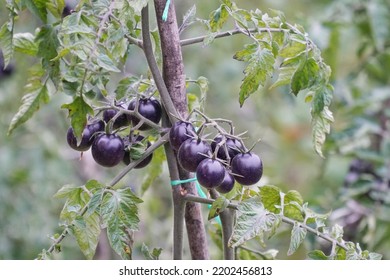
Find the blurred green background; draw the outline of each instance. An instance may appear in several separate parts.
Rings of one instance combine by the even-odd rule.
[[[340,153],[336,138],[331,136],[326,159],[321,159],[312,149],[309,105],[304,103],[304,96],[292,97],[286,88],[270,91],[264,90],[257,92],[241,109],[237,100],[244,64],[232,59],[234,53],[251,41],[239,35],[230,38],[218,39],[210,46],[204,47],[200,44],[184,47],[183,52],[187,77],[195,79],[200,76],[208,77],[210,83],[206,111],[211,117],[220,117],[233,120],[237,133],[247,131],[247,147],[261,138],[261,142],[254,149],[263,159],[265,169],[261,184],[274,184],[287,191],[291,189],[298,190],[311,207],[320,212],[326,212],[342,207],[345,202],[339,197],[352,157],[349,153]],[[51,246],[50,236],[60,231],[58,219],[63,202],[53,198],[54,193],[65,184],[82,184],[92,177],[107,183],[121,168],[107,169],[96,165],[87,151],[80,159],[80,154],[71,150],[66,143],[66,131],[69,125],[65,111],[60,109],[60,105],[71,100],[65,95],[53,96],[49,105],[42,107],[35,116],[11,135],[7,136],[8,125],[19,106],[29,67],[34,60],[24,55],[16,54],[14,61],[14,74],[0,78],[0,259],[33,259],[43,249]],[[369,31],[363,32],[349,7],[361,4],[366,6],[382,4],[387,1],[277,0],[261,1],[243,0],[236,3],[242,8],[263,10],[276,9],[284,12],[288,21],[303,25],[314,42],[320,46],[327,63],[333,67],[335,91],[334,111],[336,120],[332,128],[332,134],[336,135],[350,127],[354,120],[371,113],[372,106],[379,106],[382,99],[368,102],[367,106],[351,112],[359,98],[379,88],[383,90],[385,95],[389,93],[389,76],[385,66],[376,69],[379,76],[386,72],[384,79],[355,73],[366,57],[358,54],[359,49],[370,40]],[[162,259],[170,258],[172,241],[172,211],[166,167],[163,174],[142,198],[145,202],[140,206],[141,230],[135,236],[134,258],[141,258],[140,249],[143,242],[151,248],[163,247]],[[267,249],[273,248],[280,251],[278,259],[305,258],[307,250],[320,246],[313,236],[292,256],[286,256],[289,242],[289,226],[281,229],[278,236],[269,241]],[[198,18],[207,18],[210,12],[219,6],[219,1],[184,1],[176,1],[179,22],[183,14],[196,2]],[[84,259],[73,238],[65,238],[62,251],[54,256],[59,259]],[[142,73],[146,68],[146,62],[134,46],[130,51],[128,71],[132,73]],[[17,26],[17,32],[32,32],[40,23],[26,12],[21,14]],[[132,186],[137,193],[137,187],[145,175],[144,170],[129,173],[123,183]],[[107,247],[103,236],[96,258],[117,258]],[[192,26],[182,34],[183,38],[201,35],[205,30],[200,26]],[[221,258],[221,253],[210,239],[210,250],[213,258]],[[0,4],[0,25],[4,22],[7,15],[4,2]],[[385,237],[381,248],[370,247],[384,254],[390,243]],[[363,247],[369,246],[370,242],[357,235],[353,241],[361,243]],[[351,80],[361,91],[360,96],[350,84]],[[206,227],[213,229],[215,224],[206,222]],[[205,220],[207,217],[207,207],[205,207]],[[343,13],[345,8],[350,13]]]

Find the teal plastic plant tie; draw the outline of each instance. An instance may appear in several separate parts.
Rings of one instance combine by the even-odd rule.
[[[184,180],[175,180],[171,181],[171,185],[174,186],[182,184],[196,181],[197,183],[197,178],[195,177],[193,178],[192,178]]]
[[[175,180],[171,181],[171,186],[176,186],[182,184],[191,182],[195,182],[195,183],[199,196],[203,198],[207,198],[206,194],[203,191],[196,177],[192,178],[183,180]],[[219,224],[221,224],[221,221],[219,216],[217,216],[216,219]],[[209,210],[211,207],[211,205],[208,205]]]
[[[162,18],[163,21],[167,21],[169,8],[170,4],[171,1],[169,0],[167,0],[163,13]]]

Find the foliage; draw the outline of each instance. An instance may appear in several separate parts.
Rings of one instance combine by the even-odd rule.
[[[15,52],[38,58],[31,70],[22,100],[22,104],[12,120],[8,130],[9,134],[33,117],[37,111],[55,95],[66,95],[72,98],[71,102],[62,104],[61,108],[67,110],[71,125],[79,140],[89,119],[96,118],[105,108],[113,108],[124,111],[118,104],[125,104],[132,98],[144,95],[163,95],[157,89],[156,79],[152,79],[149,72],[138,75],[129,74],[124,70],[129,54],[135,47],[144,49],[139,27],[141,23],[140,11],[149,3],[145,0],[129,1],[81,1],[70,15],[63,16],[65,2],[60,0],[42,1],[22,1],[7,1],[9,18],[0,28],[0,47],[3,53],[5,65],[9,64]],[[323,148],[333,120],[333,114],[330,109],[333,96],[332,74],[319,49],[302,26],[289,23],[282,12],[272,10],[268,13],[258,10],[244,10],[229,0],[223,0],[218,8],[211,12],[208,19],[197,19],[195,5],[184,16],[180,32],[200,22],[208,29],[202,39],[204,46],[211,46],[217,38],[239,34],[247,36],[251,41],[234,54],[233,58],[246,64],[238,97],[241,108],[256,92],[287,86],[292,96],[305,95],[304,101],[310,104],[312,127],[312,144],[316,153],[323,157]],[[343,241],[343,229],[337,225],[328,228],[324,222],[330,214],[319,214],[312,210],[297,191],[283,192],[273,185],[264,185],[253,189],[245,189],[237,185],[234,195],[220,196],[211,204],[208,219],[213,219],[230,207],[235,208],[236,220],[228,245],[241,250],[242,258],[258,258],[273,259],[277,256],[274,250],[257,253],[244,252],[243,245],[254,238],[264,247],[267,239],[275,235],[283,222],[292,225],[290,244],[287,255],[294,254],[310,233],[331,243],[331,252],[327,255],[320,250],[311,251],[308,256],[313,259],[380,259],[382,255],[363,250],[356,243]],[[139,204],[143,202],[128,186],[116,185],[135,166],[129,165],[109,185],[91,179],[81,186],[65,185],[57,192],[56,197],[66,200],[60,215],[62,233],[54,236],[52,246],[38,257],[49,258],[52,252],[61,250],[61,242],[68,234],[74,237],[80,249],[87,259],[92,259],[95,255],[102,229],[106,231],[110,247],[123,259],[132,259],[135,233],[139,228]],[[362,45],[361,54],[373,49],[372,57],[364,63],[362,71],[366,70],[380,81],[387,78],[380,75],[384,70],[377,71],[379,67],[387,67],[381,58],[388,58],[388,28],[372,28],[370,34],[375,46]],[[141,186],[142,196],[163,172],[163,164],[167,157],[160,146],[164,144],[164,127],[155,126],[146,136],[156,143],[153,160]],[[199,87],[197,92],[188,95],[190,110],[203,114],[205,98],[209,88],[208,79],[201,76],[195,80],[187,80]],[[16,32],[15,23],[18,15],[26,9],[43,23],[34,33]],[[380,3],[383,9],[366,6],[367,19],[358,25],[365,30],[368,24],[384,26],[388,19],[382,11],[389,7],[384,0]],[[388,165],[381,155],[388,152],[388,137],[384,134],[378,154],[353,151],[376,159],[381,171]],[[325,147],[326,153],[344,146],[339,142],[346,139],[336,134],[331,134],[331,141]],[[152,30],[155,58],[161,64],[161,46],[158,32]],[[146,259],[159,259],[162,249],[151,250],[143,243],[141,251]],[[358,195],[369,193],[370,197],[378,197],[383,193],[364,186]],[[356,104],[358,108],[347,108],[352,111],[357,111],[366,104]],[[338,32],[338,24],[331,26],[333,32]],[[112,132],[112,120],[105,130]],[[349,137],[357,138],[356,134],[347,132]],[[330,47],[324,55],[332,55]],[[378,91],[378,98],[387,98]],[[117,133],[128,133],[128,130],[118,130]],[[388,203],[388,196],[384,196],[384,204]],[[380,177],[386,178],[383,170]],[[144,153],[139,160],[146,158]]]

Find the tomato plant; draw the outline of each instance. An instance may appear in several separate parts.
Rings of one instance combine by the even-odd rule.
[[[53,244],[39,254],[38,258],[49,258],[69,235],[73,236],[86,258],[94,258],[102,230],[106,232],[110,246],[122,259],[131,259],[134,245],[134,234],[139,228],[140,218],[139,211],[143,201],[130,187],[121,183],[125,176],[148,164],[155,169],[144,185],[148,189],[162,172],[161,166],[166,164],[172,188],[173,220],[173,259],[183,259],[183,232],[186,225],[190,252],[193,259],[209,259],[208,238],[202,214],[201,204],[210,205],[209,216],[210,223],[220,219],[211,235],[219,242],[225,259],[244,258],[242,251],[254,253],[245,246],[255,239],[262,245],[285,223],[292,226],[290,243],[287,254],[292,255],[304,241],[308,232],[329,243],[327,254],[318,248],[308,254],[312,259],[379,259],[382,255],[361,249],[359,244],[344,240],[340,225],[326,226],[328,215],[318,213],[309,207],[298,191],[290,190],[285,192],[280,188],[260,181],[264,174],[262,157],[253,151],[257,139],[246,139],[243,133],[236,133],[235,120],[227,120],[223,116],[211,117],[203,105],[208,82],[204,76],[194,80],[186,78],[182,48],[189,46],[206,46],[212,48],[212,44],[220,38],[242,36],[248,40],[232,57],[244,67],[238,98],[237,110],[255,97],[259,90],[283,88],[293,97],[305,96],[302,101],[308,105],[311,118],[312,148],[321,159],[326,157],[331,149],[325,145],[334,119],[331,107],[334,91],[331,69],[315,42],[301,25],[290,23],[281,11],[244,10],[231,0],[222,0],[206,19],[196,18],[196,5],[184,14],[181,26],[177,22],[175,1],[156,0],[80,1],[72,9],[66,8],[63,0],[39,1],[22,1],[6,1],[9,17],[0,30],[0,46],[3,53],[4,67],[8,67],[15,52],[20,52],[38,58],[30,72],[21,106],[11,121],[8,131],[9,135],[32,117],[45,104],[53,99],[54,94],[70,96],[71,102],[62,104],[61,109],[67,112],[71,127],[65,137],[72,148],[81,152],[90,149],[94,160],[103,167],[118,168],[123,160],[125,165],[111,181],[105,182],[91,178],[81,186],[68,184],[59,189],[54,197],[66,200],[60,214],[62,232],[53,236]],[[146,74],[130,74],[125,70],[130,52],[134,47],[140,50],[148,67]],[[43,23],[35,32],[18,33],[16,27],[19,14],[27,10]],[[182,32],[194,25],[202,25],[206,31],[200,36],[183,39]],[[276,258],[275,252],[256,252],[251,258]],[[153,1],[157,31],[152,30],[149,15]],[[188,94],[187,87],[193,83],[199,86],[199,94]],[[386,46],[379,35],[377,52]],[[146,245],[141,248],[146,257],[151,258],[151,254]],[[164,147],[163,156],[151,157]],[[156,250],[152,258],[158,258],[161,250]],[[330,139],[335,142],[339,140],[334,134]]]

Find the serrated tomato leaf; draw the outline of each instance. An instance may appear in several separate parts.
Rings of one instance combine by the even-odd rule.
[[[48,89],[46,83],[42,84],[41,80],[41,76],[43,73],[42,69],[38,68],[31,69],[30,73],[30,77],[24,89],[25,94],[22,98],[22,104],[19,108],[17,112],[12,119],[8,131],[8,136],[19,126],[24,123],[32,117],[35,112],[39,110],[40,106],[44,103],[49,103],[49,94]]]
[[[75,238],[82,252],[85,256],[89,260],[93,258],[95,254],[99,239],[101,230],[100,225],[100,219],[98,213],[94,213],[88,216],[78,216],[73,223],[69,228],[71,233]]]
[[[261,244],[264,244],[264,239],[267,235],[268,237],[273,235],[280,224],[281,220],[280,216],[277,215],[266,210],[259,197],[255,197],[244,201],[239,204],[237,212],[236,221],[233,231],[232,235],[229,241],[229,246],[234,247],[240,246],[247,241],[257,236],[258,236]]]
[[[240,88],[239,97],[240,106],[242,106],[247,98],[256,91],[257,91],[260,86],[264,86],[267,79],[272,76],[274,69],[275,58],[272,52],[268,48],[260,48],[254,53],[252,55],[247,66],[244,71],[244,75],[245,75]],[[247,55],[242,54],[242,59],[247,59]]]
[[[94,111],[93,110],[84,100],[81,96],[76,96],[72,103],[62,105],[61,108],[66,109],[67,109],[69,114],[69,118],[71,119],[71,124],[73,128],[75,134],[78,139],[80,139],[83,131],[87,123],[87,116],[89,115],[93,115]]]
[[[103,223],[103,225],[107,227],[107,233],[110,244],[114,251],[124,259],[131,259],[132,245],[131,231],[138,230],[138,225],[139,221],[137,204],[141,203],[143,201],[133,194],[129,188],[125,189],[113,190],[109,192],[105,193],[100,209],[100,213]]]

